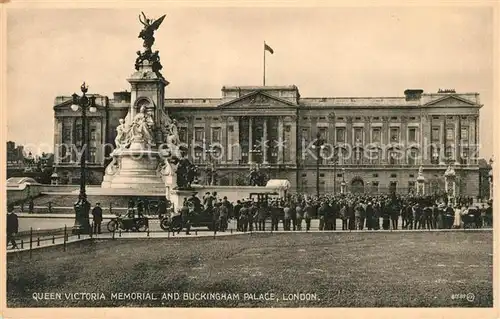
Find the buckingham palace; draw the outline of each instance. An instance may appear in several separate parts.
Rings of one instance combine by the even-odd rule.
[[[422,175],[425,181],[425,193],[444,191],[444,173],[450,165],[455,170],[460,194],[477,197],[480,180],[477,154],[479,147],[479,111],[482,106],[477,93],[459,93],[452,89],[438,90],[434,93],[416,89],[407,89],[396,97],[302,97],[296,85],[286,86],[223,86],[220,98],[164,98],[165,111],[177,122],[180,141],[187,146],[189,159],[200,168],[202,182],[205,169],[210,166],[217,171],[217,184],[222,185],[245,185],[250,168],[262,170],[270,178],[289,180],[294,191],[313,191],[319,186],[320,192],[340,191],[342,186],[347,191],[362,193],[374,193],[394,191],[402,194],[415,191],[418,176]],[[87,132],[89,149],[87,156],[90,183],[100,184],[109,155],[112,150],[119,120],[125,117],[131,100],[131,92],[115,92],[112,98],[94,94],[98,112],[89,115]],[[55,167],[62,183],[76,183],[79,178],[75,152],[60,148],[62,144],[81,145],[81,118],[70,110],[72,96],[60,96],[55,99],[54,111],[55,121]]]

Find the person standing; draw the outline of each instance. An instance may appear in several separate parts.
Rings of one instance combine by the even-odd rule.
[[[96,234],[101,234],[101,226],[103,218],[102,208],[100,207],[100,203],[98,202],[96,202],[95,206],[92,210],[93,222],[93,233]]]
[[[267,209],[264,204],[265,203],[260,203],[258,206],[257,211],[258,209],[258,230],[261,231],[265,231],[265,225],[266,221]]]
[[[283,209],[284,213],[284,217],[283,226],[285,231],[289,231],[290,230],[291,218],[291,207],[290,202],[287,202],[284,207]]]
[[[271,230],[274,231],[278,231],[279,218],[280,214],[280,209],[278,206],[278,202],[276,201],[274,201],[271,206],[270,208],[271,212]]]
[[[220,215],[220,223],[219,227],[220,231],[225,232],[227,228],[228,222],[228,207],[223,201],[223,203],[219,205]]]
[[[15,236],[18,232],[19,228],[18,216],[14,212],[14,206],[10,204],[9,204],[7,208],[8,213],[7,216],[7,248],[9,243],[12,245],[12,249],[17,249],[18,247],[15,240]]]
[[[342,230],[348,230],[348,220],[347,211],[347,207],[345,203],[342,203],[340,211],[340,217],[342,221]]]
[[[304,217],[306,225],[306,231],[309,231],[311,226],[311,221],[314,214],[314,207],[310,202],[306,202],[304,209]]]
[[[239,220],[240,230],[244,232],[247,232],[248,228],[248,207],[247,203],[243,203],[239,211]]]
[[[190,235],[190,217],[189,202],[186,200],[184,200],[183,205],[180,210],[181,217],[182,223],[182,227],[179,228],[178,233],[178,235],[184,226],[186,229],[186,235]]]
[[[236,220],[236,227],[237,231],[242,231],[241,222],[241,218],[240,220],[242,205],[240,200],[237,200],[236,205],[234,205],[233,210],[233,216]]]
[[[298,231],[301,231],[302,229],[302,221],[304,217],[304,212],[300,202],[298,202],[295,209],[296,213],[296,227]]]
[[[370,230],[374,229],[374,222],[373,224],[374,216],[374,210],[371,202],[368,202],[367,206],[366,207],[366,225],[368,230]]]
[[[29,198],[28,210],[30,210],[27,212],[31,213],[29,214],[34,213],[34,203],[33,198],[31,195]]]

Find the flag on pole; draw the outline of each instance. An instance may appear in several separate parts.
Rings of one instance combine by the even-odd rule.
[[[274,50],[268,45],[265,43],[264,44],[264,49],[268,51],[272,54],[274,54]]]

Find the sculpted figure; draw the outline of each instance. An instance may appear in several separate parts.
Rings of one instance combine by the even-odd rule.
[[[119,119],[119,124],[116,129],[117,133],[115,140],[115,144],[117,149],[121,149],[126,148],[129,144],[130,142],[128,136],[128,130],[129,130],[126,124],[125,123],[124,119]]]
[[[113,157],[112,161],[109,163],[105,170],[107,176],[108,175],[115,175],[119,168],[119,164],[116,158],[117,157]]]
[[[154,145],[153,131],[154,125],[154,121],[150,113],[147,113],[145,107],[141,105],[140,111],[134,118],[131,127],[130,132],[130,136],[132,141],[140,142],[144,142],[146,144],[151,146]]]

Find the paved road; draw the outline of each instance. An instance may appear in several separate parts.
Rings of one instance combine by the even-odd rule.
[[[31,227],[35,230],[44,230],[49,229],[64,228],[65,224],[70,229],[74,224],[74,218],[70,217],[64,218],[53,218],[33,217],[25,218],[20,215],[19,222],[20,231],[29,231]],[[154,232],[157,231],[162,231],[159,225],[159,222],[157,218],[151,218],[149,223],[150,225],[150,231]],[[311,220],[311,230],[318,230],[319,226],[319,220]],[[236,222],[232,219],[229,224],[229,229],[236,230]],[[337,231],[342,229],[342,221],[339,219],[337,219],[336,227]],[[266,229],[270,231],[270,220],[268,220],[266,225]],[[109,219],[105,219],[103,223],[103,227],[105,228]],[[280,221],[278,228],[281,230],[284,228]],[[303,220],[302,227],[305,231],[305,223]],[[398,224],[401,228],[401,219]],[[382,225],[382,218],[380,221],[380,225]],[[202,229],[207,229],[205,228],[199,228]]]

